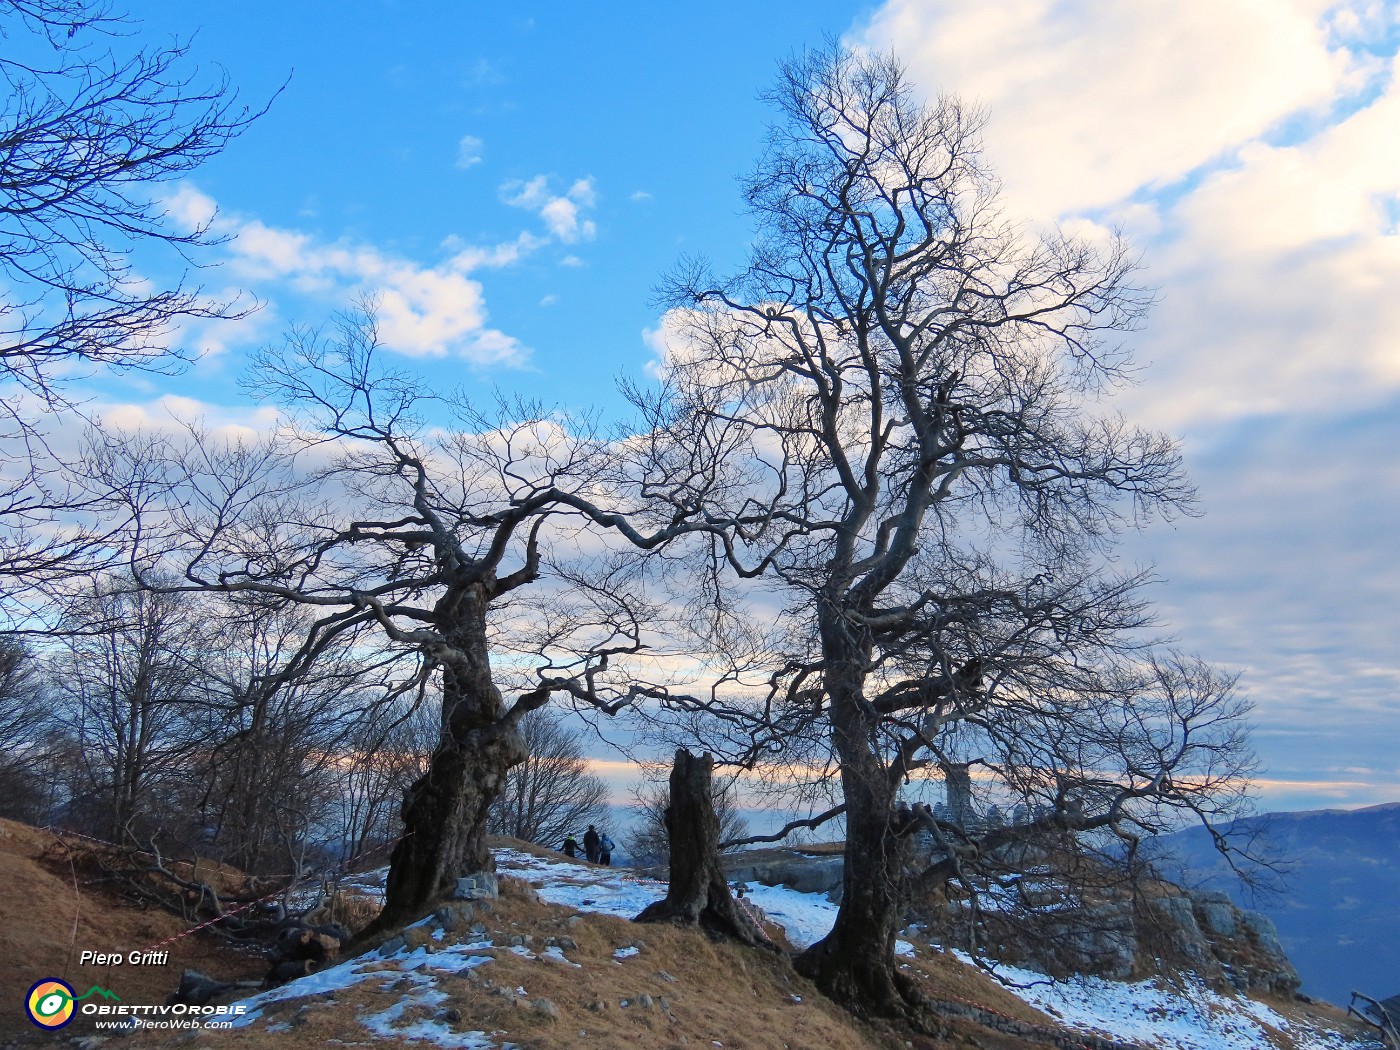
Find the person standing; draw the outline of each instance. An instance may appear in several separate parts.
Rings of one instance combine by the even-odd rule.
[[[575,858],[579,850],[579,845],[577,840],[573,834],[569,833],[563,843],[563,852],[570,858]]]
[[[583,838],[583,842],[586,858],[591,863],[597,863],[599,858],[599,847],[600,837],[594,825],[590,824]]]
[[[599,863],[604,866],[611,866],[611,855],[614,848],[614,842],[606,832],[600,834],[599,845]]]

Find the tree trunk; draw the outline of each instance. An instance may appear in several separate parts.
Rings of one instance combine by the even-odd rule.
[[[813,980],[823,993],[857,1013],[902,1017],[919,1025],[921,999],[912,981],[897,972],[894,953],[901,906],[901,843],[893,828],[895,793],[872,745],[870,720],[862,713],[863,662],[857,654],[853,659],[829,660],[825,682],[829,696],[833,739],[840,763],[847,829],[844,857],[843,894],[836,921],[829,934],[802,953],[794,963],[799,972]]]
[[[404,833],[391,854],[384,909],[365,933],[388,931],[422,916],[453,890],[457,879],[477,871],[494,871],[494,861],[486,843],[488,811],[504,787],[507,771],[527,756],[522,736],[514,725],[503,723],[504,704],[491,676],[485,624],[486,600],[475,587],[467,595],[448,594],[439,605],[439,612],[453,614],[453,623],[443,625],[461,658],[443,664],[443,714],[441,734],[426,773],[407,790],[402,808]]]
[[[713,762],[711,755],[694,756],[684,749],[677,750],[670,776],[670,801],[665,817],[669,841],[670,871],[667,898],[648,906],[634,921],[645,923],[674,921],[699,926],[711,933],[727,936],[751,946],[772,946],[757,925],[732,897],[719,857],[719,821],[714,809],[711,783]]]

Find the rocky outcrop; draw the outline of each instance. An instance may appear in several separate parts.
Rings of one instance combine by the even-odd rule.
[[[1223,893],[1189,892],[1169,883],[1153,883],[1143,895],[1103,893],[1093,900],[1066,893],[1052,881],[1026,877],[1012,893],[1004,888],[984,895],[975,932],[976,946],[967,945],[970,906],[956,899],[914,902],[915,918],[929,924],[931,934],[952,944],[973,947],[993,958],[1062,978],[1082,973],[1113,979],[1188,971],[1217,986],[1284,995],[1296,994],[1301,982],[1285,953],[1272,921],[1262,913],[1238,908]],[[812,856],[789,850],[770,849],[725,857],[727,876],[733,881],[785,887],[839,899],[843,873],[841,856]]]
[[[1163,894],[1149,899],[1145,912],[1145,947],[1153,952],[1153,962],[1185,964],[1209,981],[1226,982],[1240,991],[1265,991],[1282,995],[1294,995],[1300,987],[1300,978],[1285,953],[1272,920],[1260,912],[1238,908],[1223,893],[1187,892],[1170,886]]]
[[[843,876],[843,862],[840,856],[812,857],[794,853],[783,856],[770,856],[776,851],[763,851],[763,859],[747,861],[744,854],[725,858],[726,874],[731,881],[752,882],[770,886],[784,886],[805,893],[828,893],[841,888]]]

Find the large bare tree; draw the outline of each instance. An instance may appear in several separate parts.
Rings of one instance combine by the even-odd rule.
[[[291,667],[317,658],[342,636],[373,628],[416,661],[397,685],[399,692],[441,692],[441,724],[426,771],[405,795],[403,835],[393,851],[382,926],[419,914],[466,873],[494,868],[486,842],[489,812],[513,768],[529,754],[520,721],[557,695],[609,714],[649,693],[648,687],[622,677],[619,661],[646,648],[649,615],[625,592],[626,567],[611,556],[578,554],[597,571],[550,568],[547,548],[576,548],[580,530],[597,525],[641,547],[655,547],[685,527],[673,520],[644,535],[613,505],[618,459],[607,442],[568,429],[558,417],[529,406],[504,406],[493,416],[476,411],[465,399],[428,394],[414,378],[381,365],[373,317],[352,314],[325,331],[298,331],[265,353],[253,369],[260,392],[286,407],[290,424],[264,441],[226,443],[193,429],[183,447],[153,439],[104,445],[90,470],[112,489],[128,494],[135,572],[145,576],[156,563],[179,568],[186,588],[255,595],[306,607],[316,616]],[[505,676],[493,666],[492,653],[501,644],[513,650]],[[532,608],[521,607],[529,584],[541,592]]]
[[[729,669],[730,697],[707,702],[725,739],[750,738],[734,759],[749,762],[798,742],[832,756],[846,828],[844,895],[834,929],[797,960],[826,992],[863,1010],[917,1016],[917,994],[893,965],[906,837],[913,825],[896,804],[908,778],[980,761],[998,766],[1004,806],[1027,797],[1038,828],[1115,830],[1130,838],[1159,810],[1206,808],[1241,768],[1235,728],[1239,713],[1216,689],[1203,698],[1165,698],[1142,671],[1150,617],[1138,593],[1146,574],[1114,575],[1100,557],[1121,527],[1190,506],[1192,495],[1171,439],[1127,425],[1100,402],[1130,371],[1121,340],[1141,319],[1147,299],[1132,285],[1129,253],[1111,237],[1098,245],[1050,231],[1038,236],[1002,218],[978,145],[979,117],[952,99],[918,103],[893,59],[828,50],[787,64],[772,99],[782,115],[746,191],[758,232],[749,267],[729,281],[689,264],[670,281],[665,387],[659,395],[638,394],[651,425],[649,496],[673,512],[711,523],[700,558],[720,603],[712,621],[775,619],[766,640]],[[949,849],[952,865],[976,848],[968,836]],[[780,590],[759,602],[751,592],[767,580]],[[770,672],[756,681],[765,645]]]

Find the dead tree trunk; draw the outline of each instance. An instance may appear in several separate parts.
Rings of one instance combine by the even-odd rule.
[[[729,937],[751,946],[772,946],[757,924],[732,897],[719,857],[719,821],[714,809],[712,790],[712,757],[707,754],[696,756],[681,748],[676,753],[670,777],[670,803],[664,816],[669,839],[670,875],[667,897],[647,907],[634,921],[652,923],[672,921],[698,926],[711,933]]]

